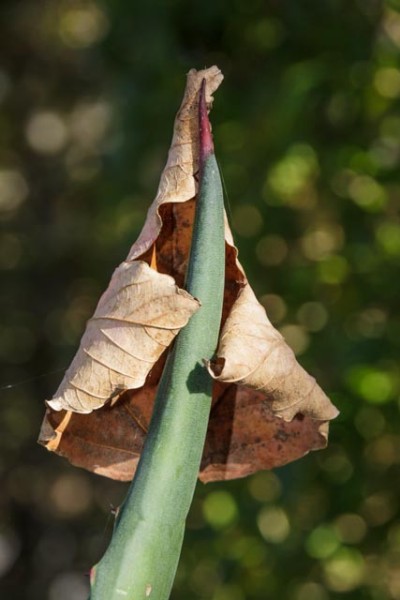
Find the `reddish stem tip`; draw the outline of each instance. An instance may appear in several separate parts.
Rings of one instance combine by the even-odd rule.
[[[200,157],[200,167],[202,167],[205,161],[210,154],[214,153],[214,148],[207,108],[206,99],[206,79],[204,78],[200,87],[199,104],[199,117]]]

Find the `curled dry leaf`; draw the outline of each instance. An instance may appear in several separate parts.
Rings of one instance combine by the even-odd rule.
[[[176,285],[172,277],[158,273],[152,269],[143,261],[124,262],[115,270],[108,288],[101,298],[93,316],[89,321],[78,351],[57,392],[48,405],[55,410],[65,409],[81,413],[88,413],[102,406],[108,401],[127,389],[137,388],[143,385],[150,369],[198,307],[198,301]]]
[[[165,359],[163,351],[197,308],[197,301],[182,290],[190,247],[196,199],[199,145],[197,120],[198,94],[202,79],[206,78],[207,102],[210,109],[213,93],[222,81],[222,75],[216,66],[203,71],[190,70],[182,104],[176,118],[173,138],[166,166],[162,174],[157,195],[149,210],[143,230],[124,263],[117,270],[82,338],[81,346],[55,397],[49,402],[39,441],[49,449],[67,457],[73,463],[114,479],[129,480],[133,476],[147,431],[159,380]],[[226,271],[224,303],[218,355],[207,368],[214,379],[213,404],[200,474],[203,482],[241,477],[258,470],[282,465],[326,444],[329,420],[336,416],[337,412],[315,381],[297,362],[291,350],[269,321],[262,306],[257,302],[237,257],[230,230],[226,220]]]
[[[321,420],[333,419],[337,415],[337,411],[314,379],[298,363],[293,352],[282,336],[271,324],[267,317],[264,309],[258,302],[250,286],[247,283],[238,295],[222,331],[216,359],[208,365],[210,374],[221,382],[242,384],[264,393],[269,399],[272,412],[286,421],[291,421],[298,413],[305,414],[314,419]]]

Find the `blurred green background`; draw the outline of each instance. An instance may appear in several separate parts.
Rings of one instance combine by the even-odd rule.
[[[100,558],[112,528],[112,507],[119,504],[128,486],[85,473],[35,444],[46,400],[54,393],[76,349],[85,324],[116,265],[124,258],[142,226],[165,160],[188,69],[218,64],[226,78],[216,95],[212,116],[216,146],[228,193],[231,222],[247,274],[275,326],[281,330],[300,358],[342,412],[331,425],[330,447],[283,468],[227,484],[198,485],[172,599],[231,600],[259,599],[322,600],[343,598],[369,600],[400,599],[400,436],[399,432],[400,262],[400,2],[371,0],[221,0],[152,2],[51,0],[2,0],[0,32],[0,231],[1,305],[0,334],[1,378],[0,596],[17,600],[83,600],[87,597],[89,567]]]

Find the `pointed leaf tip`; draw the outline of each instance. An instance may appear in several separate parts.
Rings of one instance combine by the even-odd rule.
[[[200,153],[200,164],[202,168],[205,161],[210,154],[214,153],[214,148],[207,108],[206,97],[206,79],[203,77],[199,95],[199,109]]]

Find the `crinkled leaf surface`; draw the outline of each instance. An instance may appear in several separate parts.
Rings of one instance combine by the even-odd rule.
[[[198,307],[198,302],[186,292],[178,287],[172,277],[158,273],[149,267],[145,261],[123,262],[115,271],[108,288],[101,298],[93,316],[89,321],[78,351],[55,396],[47,405],[56,410],[66,409],[82,413],[87,413],[102,406],[109,400],[127,389],[142,387],[151,368]]]
[[[174,134],[166,166],[162,174],[157,195],[149,210],[145,224],[126,261],[117,269],[84,334],[79,351],[46,413],[39,441],[49,449],[67,457],[73,463],[114,479],[128,480],[133,476],[144,441],[165,356],[164,350],[198,307],[198,302],[182,290],[190,246],[197,190],[198,152],[197,107],[198,90],[204,77],[207,82],[207,104],[211,106],[213,93],[222,81],[222,76],[217,66],[203,71],[190,70],[182,104],[175,121]],[[217,356],[207,367],[215,380],[211,415],[200,475],[203,482],[241,477],[261,469],[271,468],[295,460],[309,451],[326,446],[328,421],[337,415],[337,411],[312,377],[300,366],[279,332],[273,327],[251,289],[237,256],[229,227],[226,221],[226,276],[222,325]]]

